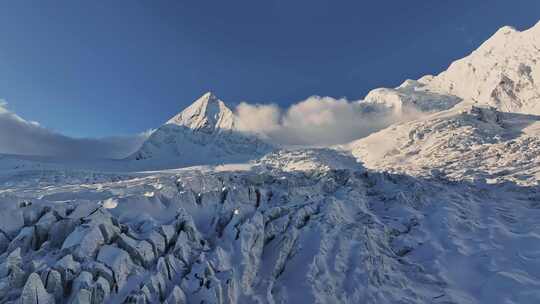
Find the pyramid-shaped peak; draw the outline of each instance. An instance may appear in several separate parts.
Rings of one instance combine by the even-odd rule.
[[[207,104],[217,103],[222,102],[214,93],[209,91],[204,94],[196,100],[194,101],[192,105],[194,105],[196,104],[200,106],[207,106]]]
[[[212,132],[217,129],[231,129],[233,126],[233,112],[228,108],[224,102],[211,92],[207,92],[180,113],[175,116],[168,121],[167,124],[173,124],[183,126],[195,130],[205,130],[209,132]]]
[[[211,92],[207,92],[197,99],[193,104],[189,106],[186,110],[192,108],[193,110],[200,109],[201,111],[205,111],[210,107],[219,107],[221,106],[226,108],[226,106],[223,101],[222,101],[215,95]]]
[[[206,99],[210,101],[215,101],[219,100],[215,94],[213,92],[209,91],[207,92],[200,97],[199,99]]]

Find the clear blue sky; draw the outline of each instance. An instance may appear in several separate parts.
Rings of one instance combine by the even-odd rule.
[[[359,99],[374,87],[399,85],[405,78],[415,78],[445,69],[450,62],[467,54],[503,25],[512,25],[519,29],[528,28],[540,20],[540,0],[479,0],[367,1],[304,0],[164,1],[22,1],[0,1],[0,97],[8,101],[10,108],[26,119],[38,121],[47,127],[72,136],[99,136],[134,133],[158,126],[206,91],[211,90],[224,100],[232,104],[242,101],[279,103],[283,107],[312,95],[321,95]]]

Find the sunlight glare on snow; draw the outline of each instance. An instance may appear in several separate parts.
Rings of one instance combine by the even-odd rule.
[[[110,198],[102,202],[102,206],[107,209],[113,209],[117,207],[118,203],[118,201],[116,199]]]

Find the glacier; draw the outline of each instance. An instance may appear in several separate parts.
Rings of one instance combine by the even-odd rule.
[[[240,130],[234,111],[212,93],[208,93],[156,129],[137,152],[122,160],[67,160],[34,156],[0,154],[0,303],[461,303],[540,303],[540,165],[540,90],[536,87],[540,77],[540,23],[522,33],[510,27],[502,28],[470,55],[451,64],[447,70],[438,75],[407,81],[398,87],[373,89],[361,102],[366,111],[403,114],[406,119],[347,144],[324,147],[289,147],[272,145],[256,134]]]

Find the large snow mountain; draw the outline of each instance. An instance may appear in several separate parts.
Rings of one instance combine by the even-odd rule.
[[[142,160],[149,160],[153,163],[160,164],[171,164],[184,166],[224,162],[236,162],[250,160],[270,151],[272,147],[255,136],[239,131],[234,113],[227,107],[225,103],[213,94],[208,92],[156,130],[152,134],[143,144],[141,148],[127,159]]]
[[[447,70],[436,76],[426,76],[416,81],[409,80],[396,89],[375,89],[366,96],[366,103],[382,105],[399,112],[414,111],[425,113],[421,118],[395,125],[353,142],[345,147],[369,168],[425,176],[436,174],[457,180],[480,178],[490,181],[510,180],[527,184],[535,184],[540,176],[538,168],[540,142],[539,138],[540,90],[540,22],[528,30],[520,32],[510,27],[503,27],[469,56],[452,63]]]
[[[533,27],[523,32],[518,31],[511,27],[504,27],[499,30],[476,50],[468,56],[451,64],[447,70],[434,77],[425,77],[420,80],[433,90],[442,93],[458,96],[464,99],[493,106],[502,111],[509,112],[517,112],[529,114],[540,114],[540,22]]]
[[[373,90],[366,96],[365,101],[369,103],[381,104],[399,111],[403,109],[411,109],[429,112],[448,109],[462,100],[492,106],[501,111],[531,114],[540,114],[540,22],[533,27],[523,32],[518,31],[511,27],[504,27],[497,31],[494,35],[468,56],[452,63],[447,70],[436,76],[428,75],[416,81],[408,80],[398,88],[392,89],[382,88]]]

